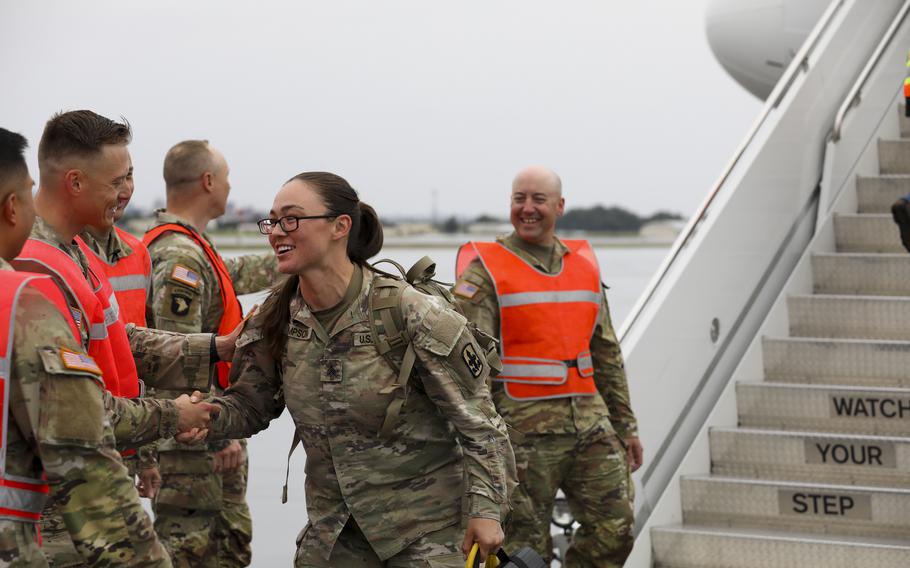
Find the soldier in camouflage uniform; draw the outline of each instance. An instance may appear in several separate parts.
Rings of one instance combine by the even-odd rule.
[[[167,207],[156,213],[156,220],[146,239],[152,260],[152,287],[148,305],[149,324],[159,329],[188,333],[217,332],[220,327],[233,327],[236,322],[224,321],[226,309],[222,297],[227,295],[232,307],[238,307],[236,295],[261,291],[272,285],[277,274],[275,256],[272,252],[221,259],[208,236],[202,232],[210,221],[224,214],[230,187],[228,166],[222,154],[205,141],[189,140],[176,144],[166,155],[163,169],[166,185]],[[247,566],[251,561],[252,522],[245,498],[248,469],[245,440],[189,445],[168,442],[159,447],[162,476],[162,491],[155,501],[156,529],[160,537],[169,543],[175,564],[197,566]],[[212,260],[223,263],[234,291],[222,290],[218,271]],[[158,389],[155,396],[169,397],[193,390],[165,391]],[[217,392],[224,390],[217,379],[211,387]],[[216,259],[208,258],[205,247]]]
[[[118,233],[113,226],[101,225],[97,226],[87,226],[78,236],[99,259],[109,266],[115,266],[135,253],[139,255]],[[137,453],[123,459],[132,476],[138,476],[137,488],[141,497],[153,498],[161,484],[161,478],[157,466],[157,450],[154,444],[139,449]],[[121,219],[134,191],[133,166],[130,165],[127,176],[118,196],[118,202],[114,217],[115,223]],[[125,313],[123,302],[120,300],[121,318],[125,322],[145,326],[144,316],[140,323],[123,317]],[[145,306],[143,301],[140,313],[144,314]]]
[[[411,388],[386,438],[379,433],[390,406],[400,394],[394,386],[398,373],[380,353],[370,332],[369,299],[378,275],[365,264],[382,246],[382,232],[375,213],[341,177],[319,171],[298,175],[280,189],[269,218],[259,223],[278,256],[279,271],[292,275],[266,301],[261,311],[251,319],[238,342],[231,375],[232,387],[216,401],[224,407],[211,431],[219,436],[243,437],[264,429],[288,407],[307,455],[305,486],[309,521],[299,536],[295,567],[353,566],[378,567],[428,566],[462,568],[465,554],[476,541],[484,554],[498,549],[503,537],[500,521],[508,510],[506,471],[515,466],[504,423],[494,408],[485,382],[489,371],[465,319],[438,299],[406,287],[396,303],[418,361],[410,378]]]
[[[604,293],[590,346],[597,395],[589,396],[568,396],[543,400],[517,400],[507,395],[501,382],[494,382],[492,390],[496,407],[510,427],[526,435],[521,443],[513,443],[519,468],[519,484],[512,523],[506,538],[509,550],[529,545],[545,557],[551,556],[550,518],[557,489],[562,488],[580,528],[575,532],[564,566],[621,567],[633,544],[632,488],[628,472],[641,466],[642,454],[635,417],[632,411],[620,347],[611,324],[608,305]],[[511,217],[515,232],[496,241],[542,274],[560,275],[568,249],[555,235],[555,220],[563,211],[560,181],[554,172],[540,168],[530,168],[520,173],[513,183]],[[492,277],[480,259],[474,259],[459,277],[452,291],[462,312],[483,331],[500,338],[500,305]]]
[[[14,491],[28,491],[29,481],[44,477],[60,504],[64,530],[69,534],[82,561],[93,566],[171,566],[169,559],[155,535],[114,445],[135,444],[173,435],[179,430],[205,425],[210,407],[199,414],[188,399],[179,402],[148,400],[137,403],[112,397],[104,388],[99,369],[83,351],[71,322],[55,303],[65,308],[66,301],[60,291],[42,276],[29,282],[45,281],[45,288],[26,286],[20,290],[5,318],[14,318],[11,339],[9,326],[0,329],[3,345],[11,344],[9,367],[0,363],[0,375],[6,375],[4,393],[8,398],[9,422],[2,433],[3,460],[0,464],[0,476],[21,482],[7,487],[4,498]],[[26,139],[0,128],[0,234],[0,278],[4,294],[12,294],[22,280],[11,278],[12,268],[7,261],[17,255],[29,234],[35,217],[30,178],[22,154]],[[28,515],[40,510],[40,504],[27,498],[17,502],[4,500],[0,523],[0,563],[9,566],[48,566],[40,548],[35,517]]]
[[[115,123],[90,111],[73,111],[56,115],[46,125],[38,151],[41,184],[34,200],[39,217],[32,228],[30,238],[48,244],[69,256],[88,281],[90,270],[88,260],[73,239],[87,225],[111,225],[118,201],[118,195],[129,174],[131,162],[127,146],[131,135],[127,126]],[[234,336],[216,337],[212,334],[179,334],[129,325],[125,329],[139,376],[151,387],[166,389],[189,388],[208,388],[212,361],[217,357],[229,357],[233,352]],[[45,553],[52,565],[64,567],[84,565],[68,535],[56,495],[52,495],[42,515],[42,531]],[[13,264],[20,270],[45,270],[39,263],[17,261]],[[88,349],[89,339],[86,326],[80,326],[83,347]],[[120,419],[115,414],[112,419],[115,423]],[[67,283],[61,281],[60,286],[66,289]]]

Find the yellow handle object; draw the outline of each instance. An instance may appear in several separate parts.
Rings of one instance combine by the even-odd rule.
[[[478,560],[477,556],[479,553],[479,546],[475,542],[467,558],[465,568],[476,568],[476,566],[480,566],[480,562],[474,563]],[[483,568],[496,568],[501,564],[496,554],[488,556]]]

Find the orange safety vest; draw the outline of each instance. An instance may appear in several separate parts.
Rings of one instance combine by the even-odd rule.
[[[151,274],[151,260],[147,249],[141,241],[129,233],[119,228],[115,227],[116,234],[133,250],[130,254],[120,258],[116,263],[111,264],[105,259],[100,257],[78,237],[76,241],[88,258],[93,256],[99,260],[116,297],[121,318],[124,323],[133,323],[142,327],[146,327],[146,302]]]
[[[500,243],[470,242],[459,249],[456,265],[458,277],[474,258],[479,258],[493,280],[499,305],[501,346],[503,370],[494,380],[505,383],[505,390],[510,397],[517,400],[532,400],[595,395],[597,391],[593,378],[594,371],[590,345],[601,304],[600,276],[596,258],[590,244],[583,240],[564,240],[569,252],[563,258],[563,269],[557,274],[542,273]]]
[[[234,289],[230,274],[220,254],[211,247],[206,239],[194,231],[175,223],[167,223],[155,227],[146,232],[142,242],[148,247],[152,242],[165,233],[170,232],[176,232],[189,236],[202,248],[212,267],[218,280],[220,291],[220,295],[224,312],[217,331],[217,335],[229,335],[243,319],[242,309]],[[218,383],[225,390],[229,385],[230,362],[221,361],[216,364]]]
[[[35,289],[53,303],[69,323],[75,339],[79,341],[79,332],[69,314],[69,309],[60,290],[50,277],[42,275],[24,272],[0,271],[0,397],[2,401],[3,418],[0,422],[0,519],[24,522],[38,522],[49,493],[49,486],[43,474],[38,478],[8,475],[6,461],[8,447],[7,436],[9,429],[12,351],[14,329],[16,316],[15,312],[20,294],[26,287]]]
[[[88,331],[89,342],[87,351],[102,370],[105,386],[113,395],[128,398],[138,397],[140,393],[139,378],[123,322],[120,318],[116,298],[103,270],[101,261],[94,255],[88,255],[89,269],[88,281],[78,263],[61,249],[40,240],[28,239],[20,255],[12,263],[18,268],[52,275],[61,286],[65,286],[79,304],[72,312],[77,324]]]

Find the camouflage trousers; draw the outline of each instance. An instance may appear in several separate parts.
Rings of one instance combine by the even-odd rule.
[[[526,435],[521,444],[513,446],[519,470],[519,486],[513,498],[513,516],[506,534],[506,551],[516,550],[528,545],[550,562],[553,548],[550,525],[556,492],[561,488],[565,494],[574,518],[581,525],[574,535],[563,566],[567,568],[587,567],[598,568],[621,567],[631,551],[633,543],[633,515],[630,474],[624,450],[612,427],[598,426],[586,432],[577,434]]]
[[[47,567],[48,564],[38,544],[37,526],[32,523],[0,520],[0,566],[14,568],[32,568]]]
[[[219,568],[248,566],[251,562],[252,521],[245,497],[247,483],[248,465],[246,461],[235,471],[224,473],[214,473],[214,451],[168,451],[159,453],[162,486],[153,504],[155,515],[155,530],[170,554],[174,567],[204,567]],[[246,442],[242,441],[245,454]]]
[[[383,561],[375,553],[354,519],[350,517],[335,543],[328,561],[322,558],[322,551],[305,549],[301,545],[307,526],[298,538],[298,548],[294,562],[294,568],[419,568],[464,568],[465,562],[461,549],[464,531],[460,525],[456,524],[425,535],[392,557]]]

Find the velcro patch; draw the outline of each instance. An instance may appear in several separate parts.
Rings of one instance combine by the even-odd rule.
[[[479,287],[475,285],[465,281],[459,281],[456,285],[453,291],[454,294],[465,298],[470,299],[474,297],[479,290]]]
[[[200,281],[200,275],[194,271],[181,264],[175,265],[170,277],[171,279],[196,289]]]
[[[478,354],[472,343],[467,343],[462,351],[462,357],[468,369],[474,378],[478,378],[482,374],[483,368],[483,363],[481,358]]]
[[[288,328],[288,337],[301,340],[310,340],[312,336],[312,330],[311,328],[291,323]]]
[[[353,344],[355,347],[360,346],[369,346],[374,345],[373,337],[370,332],[360,332],[354,333],[353,340]]]
[[[102,371],[93,358],[86,354],[75,352],[61,347],[60,352],[61,362],[65,369],[89,372],[97,375],[101,375]]]
[[[178,316],[184,316],[189,313],[192,300],[192,298],[185,294],[172,293],[171,298],[171,306],[170,306],[172,314]]]

